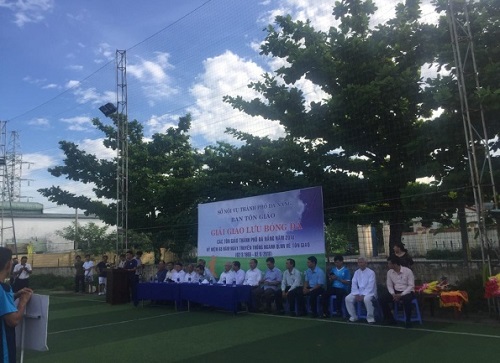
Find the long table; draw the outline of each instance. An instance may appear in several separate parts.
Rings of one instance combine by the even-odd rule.
[[[190,302],[198,303],[237,312],[239,303],[244,303],[249,304],[251,299],[251,287],[246,285],[228,286],[216,284],[212,285],[183,283],[179,284],[171,283],[146,283],[138,283],[137,294],[139,300],[167,300],[174,301],[177,307],[182,306],[182,301],[187,301],[189,306]]]

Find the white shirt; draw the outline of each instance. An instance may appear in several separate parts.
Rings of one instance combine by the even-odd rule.
[[[94,261],[85,261],[83,265],[83,267],[85,271],[85,276],[93,276]]]
[[[241,269],[240,268],[237,272],[233,270],[233,272],[236,278],[236,285],[242,285],[244,283],[245,279],[245,271],[244,271]]]
[[[29,278],[29,273],[24,270],[24,268],[31,272],[32,270],[32,269],[31,265],[27,263],[23,266],[19,263],[14,267],[13,274],[17,274],[21,269],[22,271],[17,278],[20,279],[25,279]]]
[[[173,270],[174,271],[171,278],[175,283],[179,282],[180,283],[184,281],[185,276],[185,272],[182,270],[179,271]]]
[[[234,272],[235,271],[229,270],[230,271],[226,272],[225,271],[220,274],[220,278],[219,279],[218,284],[231,284],[236,280],[236,276]]]
[[[190,273],[185,273],[184,282],[189,283],[194,283],[199,281],[199,275],[194,271]]]
[[[376,283],[375,272],[369,268],[365,268],[364,270],[359,269],[355,271],[351,284],[351,294],[354,295],[373,296],[377,296],[377,288]]]
[[[173,270],[167,271],[166,276],[164,282],[169,282],[169,280],[172,280],[173,273],[176,271],[172,269]]]
[[[394,294],[396,290],[401,292],[401,295],[406,295],[414,291],[414,276],[412,270],[406,267],[402,266],[401,265],[401,269],[399,273],[392,269],[387,272],[387,288],[390,294]]]
[[[290,287],[289,291],[293,290],[298,287],[303,285],[302,282],[302,276],[300,271],[295,268],[293,268],[291,273],[287,268],[284,272],[281,287],[281,288],[283,292],[285,291],[287,286],[291,286]]]
[[[257,286],[258,286],[262,278],[262,272],[257,268],[253,269],[249,269],[245,274],[244,285]]]

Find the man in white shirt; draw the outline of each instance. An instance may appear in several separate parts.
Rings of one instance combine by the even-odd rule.
[[[183,267],[181,262],[176,262],[174,265],[174,270],[171,278],[174,283],[181,283],[183,282],[185,277],[185,273],[182,268]]]
[[[166,276],[164,282],[173,282],[172,278],[174,271],[174,266],[173,262],[167,262],[166,267],[167,271]]]
[[[358,320],[356,309],[356,303],[361,302],[365,304],[367,315],[366,319],[369,324],[373,324],[375,322],[374,313],[373,299],[376,299],[377,291],[375,272],[367,267],[367,259],[361,256],[358,260],[358,265],[359,269],[355,271],[354,275],[351,281],[351,292],[345,299],[346,308],[350,316],[349,321],[354,322]]]
[[[233,270],[235,278],[235,284],[238,285],[243,285],[243,284],[245,280],[245,270],[244,272],[241,268],[241,263],[238,261],[233,261]]]
[[[281,285],[282,295],[282,299],[284,299],[289,303],[290,316],[296,316],[296,310],[295,305],[298,301],[298,314],[302,316],[305,312],[305,307],[302,290],[303,286],[301,272],[295,268],[295,259],[286,259],[286,269],[283,274],[283,277]]]
[[[20,263],[16,264],[13,269],[14,283],[13,289],[14,293],[19,292],[22,288],[29,287],[29,278],[32,272],[32,267],[27,261],[27,257],[23,256]]]
[[[261,289],[260,284],[261,279],[262,281],[262,272],[257,268],[258,262],[256,259],[251,259],[249,262],[250,269],[246,271],[245,276],[244,285],[252,286],[252,306],[249,307],[249,311],[254,312],[258,311],[260,307],[260,302],[258,297]]]
[[[262,278],[262,272],[257,268],[258,262],[256,259],[252,259],[249,261],[249,265],[250,269],[246,271],[245,276],[244,283],[242,284],[257,287],[258,287],[260,282]]]
[[[86,253],[85,257],[85,261],[83,265],[86,288],[86,292],[89,293],[93,293],[93,280],[94,262],[90,259],[90,255]]]
[[[236,277],[234,271],[232,271],[232,264],[230,261],[226,261],[224,265],[224,270],[220,275],[219,279],[218,284],[232,284]]]
[[[197,273],[195,271],[195,264],[191,263],[187,265],[187,271],[184,278],[184,282],[187,283],[198,283],[199,279],[199,277]]]
[[[386,282],[388,292],[380,298],[380,303],[382,307],[386,323],[393,325],[397,323],[391,311],[393,303],[403,302],[406,318],[405,328],[411,328],[411,319],[412,301],[414,298],[414,276],[412,270],[406,267],[402,266],[398,256],[391,256],[387,259],[389,269]]]

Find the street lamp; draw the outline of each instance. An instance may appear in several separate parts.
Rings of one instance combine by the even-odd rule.
[[[108,103],[104,105],[100,107],[99,106],[99,110],[107,117],[116,112],[117,110],[116,106],[112,103]]]

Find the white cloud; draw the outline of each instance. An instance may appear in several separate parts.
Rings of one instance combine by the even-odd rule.
[[[276,122],[266,120],[261,117],[252,117],[233,108],[222,100],[223,95],[240,95],[247,100],[262,96],[247,87],[250,82],[260,80],[264,70],[254,62],[246,60],[227,50],[225,53],[215,57],[206,59],[204,63],[204,72],[196,78],[200,81],[193,85],[190,91],[196,100],[195,105],[187,110],[193,115],[192,135],[202,136],[207,142],[224,141],[234,142],[233,138],[223,133],[227,127],[232,127],[244,132],[251,133],[258,136],[267,136],[275,138],[283,135],[283,128]]]
[[[41,170],[45,170],[56,165],[56,160],[51,156],[45,154],[39,153],[27,153],[23,155],[23,161],[29,163],[29,168],[23,168],[24,175],[28,175],[31,173]]]
[[[98,64],[103,62],[106,61],[110,61],[115,59],[115,51],[112,50],[111,46],[107,43],[104,42],[99,44],[98,48],[94,51],[95,54],[101,58],[98,58],[93,61]]]
[[[69,89],[79,87],[80,85],[80,81],[75,80],[71,80],[66,83],[65,87]]]
[[[116,157],[116,151],[105,147],[103,144],[104,138],[99,138],[97,139],[85,139],[82,141],[78,142],[79,148],[90,154],[94,154],[97,158],[102,159],[110,160]]]
[[[45,14],[51,12],[54,7],[54,0],[2,0],[0,3],[0,8],[5,8],[13,12],[14,18],[15,18],[14,22],[18,27],[22,27],[28,23],[36,23],[40,22],[45,19]]]
[[[93,130],[93,126],[89,117],[83,116],[74,116],[76,117],[66,118],[61,118],[60,121],[69,125],[66,130],[75,131],[89,131]]]
[[[66,67],[66,69],[78,71],[82,71],[84,67],[82,65],[78,65],[74,64],[76,65],[70,65]]]
[[[177,88],[173,86],[173,82],[167,71],[174,68],[169,62],[169,53],[157,52],[154,59],[148,60],[140,58],[136,64],[131,64],[127,66],[127,74],[137,79],[141,83],[141,87],[145,95],[147,95],[149,104],[152,106],[158,101],[166,99],[180,92]]]
[[[28,125],[35,126],[39,126],[46,127],[50,126],[49,120],[45,118],[37,118],[30,120],[28,123]]]
[[[146,125],[150,134],[159,133],[165,133],[168,128],[177,126],[180,115],[173,115],[168,114],[164,115],[156,116],[158,115],[152,115],[150,119],[146,121]]]
[[[56,89],[60,87],[58,85],[53,83],[50,83],[42,87],[42,89]]]

